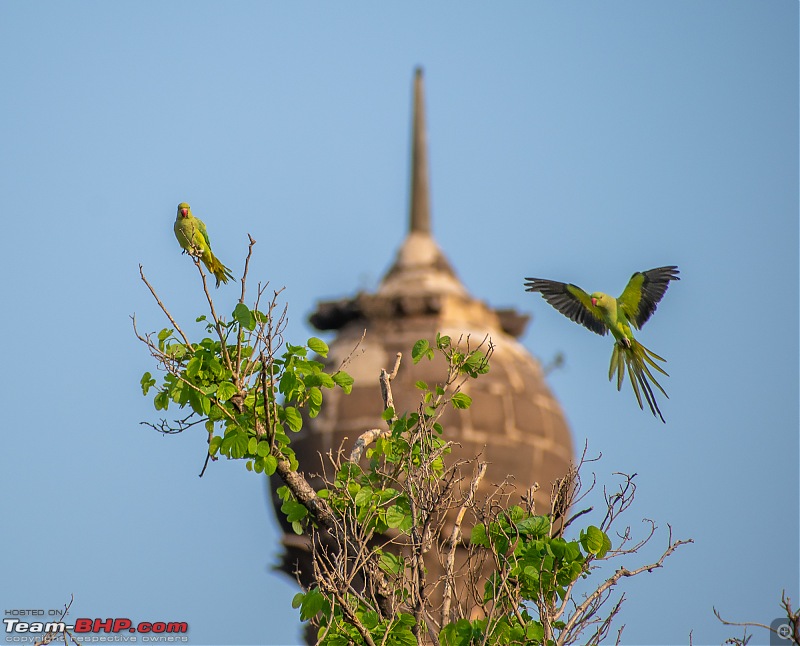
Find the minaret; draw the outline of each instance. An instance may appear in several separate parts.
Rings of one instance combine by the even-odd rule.
[[[456,442],[451,459],[470,459],[478,455],[490,464],[483,485],[488,489],[511,475],[520,495],[536,481],[541,486],[534,499],[541,513],[548,511],[550,484],[567,473],[574,457],[571,438],[561,409],[546,384],[539,364],[518,341],[529,317],[509,309],[495,309],[470,295],[433,238],[432,233],[422,71],[417,68],[414,79],[408,232],[393,262],[375,293],[362,293],[341,300],[320,302],[309,320],[317,329],[335,331],[327,362],[335,367],[359,345],[346,370],[356,379],[351,395],[326,390],[324,410],[317,418],[306,420],[303,431],[292,439],[302,471],[319,472],[320,455],[343,446],[347,453],[363,431],[386,426],[381,417],[383,408],[378,378],[381,369],[391,370],[397,351],[406,356],[392,385],[397,412],[416,410],[419,400],[418,379],[430,384],[443,382],[447,371],[443,361],[423,362],[413,366],[409,352],[418,338],[432,341],[438,331],[454,339],[469,334],[475,345],[488,334],[495,348],[489,373],[466,383],[462,389],[473,398],[472,408],[462,411],[448,410],[440,420],[447,438]],[[284,570],[291,574],[297,561],[303,561],[303,548],[287,526]]]

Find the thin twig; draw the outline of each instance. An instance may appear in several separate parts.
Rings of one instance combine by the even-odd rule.
[[[237,390],[241,389],[243,383],[242,372],[242,343],[243,333],[242,335],[241,325],[238,329],[236,343],[236,369],[233,373],[233,382]],[[246,289],[246,283],[250,260],[253,248],[256,242],[248,233],[249,242],[250,241],[244,267],[243,275],[241,281],[241,293],[239,303],[244,304]]]
[[[648,565],[642,566],[634,570],[629,570],[623,567],[619,568],[614,574],[605,581],[593,592],[589,595],[583,603],[576,608],[572,616],[567,622],[563,630],[565,632],[570,631],[578,622],[582,620],[590,606],[608,590],[617,584],[621,578],[635,576],[646,571],[651,572],[655,569],[663,567],[664,560],[674,552],[679,547],[686,544],[693,543],[693,539],[681,540],[672,542],[672,534],[670,527],[669,540],[669,546],[657,561]]]
[[[364,451],[370,444],[378,438],[389,434],[393,423],[397,418],[396,413],[393,413],[391,418],[387,422],[390,428],[385,430],[375,429],[371,429],[363,433],[358,437],[350,454],[349,461],[356,464],[361,458]],[[402,353],[398,351],[394,366],[390,374],[385,369],[381,369],[379,378],[384,408],[385,411],[390,408],[394,411],[394,401],[391,386],[391,382],[397,375],[400,365],[402,357]]]
[[[45,646],[58,638],[59,634],[63,636],[65,646],[67,643],[67,637],[71,638],[74,643],[77,643],[74,638],[65,627],[61,633],[56,630],[52,630],[44,634],[41,641],[35,642],[33,646]],[[58,622],[54,622],[57,624],[62,623],[70,608],[74,600],[74,595],[71,594],[70,602],[67,604],[62,612]]]
[[[146,284],[157,303],[167,317],[174,328],[179,332],[189,350],[193,350],[193,346],[186,335],[175,321],[170,313],[159,298],[151,284],[147,280],[143,272],[143,267],[140,263],[139,267],[141,279]],[[135,325],[135,317],[132,317],[134,321],[134,327]]]
[[[249,245],[244,267],[243,275],[241,281],[241,295],[238,303],[244,303],[247,277],[249,269],[249,264],[252,254],[254,245],[256,244],[256,240],[248,233]]]
[[[778,634],[777,631],[770,626],[756,622],[736,622],[728,621],[722,618],[718,610],[712,606],[712,610],[714,614],[721,623],[728,626],[746,627],[744,628],[752,627],[756,627],[765,629],[773,633]]]
[[[215,309],[213,300],[210,294],[206,274],[202,269],[200,257],[192,256],[193,260],[199,271],[202,281],[203,288],[210,310],[216,331],[219,337],[221,345],[221,353],[227,368],[233,373],[235,373],[227,346],[227,336],[222,332],[223,325],[222,321],[218,316]]]
[[[382,368],[379,378],[384,405],[384,410],[391,409],[394,411],[394,401],[390,383],[396,376],[399,369],[402,357],[402,352],[397,352],[395,363],[391,373],[388,373]],[[398,418],[395,411],[387,422],[390,426]]]
[[[461,506],[457,514],[449,540],[446,544],[449,548],[445,564],[445,576],[441,617],[442,626],[450,620],[450,610],[454,581],[454,567],[457,548],[460,542],[461,527],[467,508],[473,504],[475,494],[486,472],[488,464],[482,461],[478,466],[478,471],[472,480],[467,498]]]
[[[364,329],[363,333],[352,349],[344,359],[343,358],[338,367],[336,372],[342,371],[349,363],[355,355],[357,350],[366,337],[367,331],[368,330]]]

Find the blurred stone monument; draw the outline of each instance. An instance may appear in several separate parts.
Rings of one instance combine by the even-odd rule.
[[[469,410],[447,410],[440,420],[447,439],[458,443],[450,458],[470,459],[479,456],[489,467],[480,487],[488,491],[511,475],[518,492],[523,493],[536,481],[541,488],[534,494],[538,513],[548,513],[551,484],[567,474],[574,459],[570,434],[561,408],[546,385],[539,362],[516,340],[524,331],[529,317],[510,309],[496,309],[470,295],[432,236],[422,70],[417,69],[414,80],[408,233],[376,293],[359,293],[348,299],[320,302],[309,320],[320,331],[335,331],[327,363],[335,368],[359,345],[346,369],[356,381],[351,394],[345,396],[340,390],[326,391],[324,408],[318,417],[306,420],[302,431],[291,439],[302,471],[307,474],[320,472],[321,456],[342,447],[348,454],[358,436],[372,428],[385,428],[379,378],[381,368],[391,372],[398,351],[404,358],[391,386],[397,413],[417,411],[421,392],[414,385],[419,379],[431,385],[446,380],[445,361],[411,363],[411,349],[418,339],[433,341],[438,331],[455,339],[469,335],[473,348],[488,335],[494,347],[489,373],[467,382],[462,389],[474,400]],[[297,571],[310,572],[307,538],[295,535],[280,512],[276,512],[284,530],[284,554],[281,569],[294,578]],[[479,223],[469,223],[480,236]],[[357,248],[347,252],[357,257]]]

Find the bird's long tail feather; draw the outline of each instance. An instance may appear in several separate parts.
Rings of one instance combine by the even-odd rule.
[[[642,395],[647,403],[653,415],[659,417],[663,423],[665,420],[659,408],[652,388],[651,383],[668,399],[667,394],[651,372],[650,367],[667,376],[668,374],[656,361],[667,362],[663,358],[657,355],[639,343],[634,339],[630,339],[630,346],[619,342],[614,344],[609,371],[609,380],[613,379],[615,372],[617,376],[617,389],[620,390],[623,382],[626,368],[629,374],[630,382],[640,408],[643,409]]]
[[[203,255],[202,259],[209,272],[213,274],[216,279],[216,287],[218,288],[221,283],[226,283],[234,277],[230,269],[223,265],[223,264],[209,249],[207,253]]]

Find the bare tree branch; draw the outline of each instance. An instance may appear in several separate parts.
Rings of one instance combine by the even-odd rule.
[[[726,641],[725,643],[743,645],[748,643],[750,638],[747,635],[747,628],[754,627],[762,628],[787,640],[796,645],[800,645],[800,611],[793,611],[790,598],[786,596],[785,589],[781,596],[781,604],[787,619],[787,626],[788,630],[785,634],[778,631],[770,626],[756,622],[734,622],[723,619],[716,607],[712,607],[713,613],[722,624],[729,626],[736,626],[746,628],[742,639],[733,638]]]
[[[146,278],[143,272],[143,267],[140,263],[139,267],[140,275],[142,280],[148,288],[162,311],[167,317],[174,328],[176,329],[183,339],[186,346],[192,350],[193,346],[185,334],[164,305],[156,293],[155,290]],[[141,340],[145,340],[140,336],[137,333],[137,337]],[[133,320],[135,329],[135,317],[131,317]]]
[[[488,464],[482,461],[478,466],[478,470],[472,480],[467,498],[461,506],[456,517],[449,539],[445,546],[449,548],[445,565],[445,577],[441,615],[442,626],[450,620],[450,609],[453,590],[455,586],[454,569],[456,550],[461,540],[461,527],[465,513],[473,503],[476,492],[486,472]]]
[[[378,438],[391,433],[391,424],[398,418],[394,413],[392,417],[388,420],[389,428],[384,430],[376,429],[372,429],[362,433],[356,441],[349,457],[350,462],[356,463],[360,460],[365,449],[374,441]],[[394,367],[390,373],[383,369],[381,370],[379,379],[383,401],[384,411],[390,408],[394,409],[394,403],[391,385],[391,380],[397,375],[402,357],[402,353],[398,351]]]

